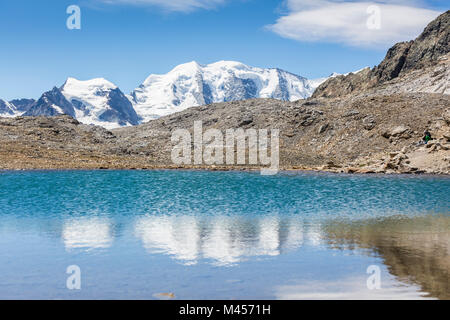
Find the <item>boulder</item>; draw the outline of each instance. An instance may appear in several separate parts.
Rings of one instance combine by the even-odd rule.
[[[328,129],[329,125],[328,123],[325,124],[320,126],[318,130],[319,135],[320,134],[323,133]]]
[[[254,116],[246,114],[248,115],[244,115],[240,122],[238,126],[241,127],[249,124],[253,122],[253,117]]]
[[[364,129],[369,131],[373,129],[376,125],[376,123],[374,119],[370,117],[367,117],[363,119],[363,125]]]
[[[445,122],[449,125],[450,125],[450,109],[449,109],[445,110],[445,111],[442,116]]]
[[[409,130],[409,128],[405,126],[399,126],[395,128],[391,131],[391,136],[399,136],[405,133]]]
[[[443,134],[443,137],[448,141],[450,141],[450,132],[447,132]]]
[[[390,158],[394,158],[400,153],[396,152],[390,152],[389,155]]]
[[[392,129],[387,130],[382,133],[382,136],[387,139],[394,137],[399,137],[403,135],[409,131],[410,129],[411,128],[402,125],[400,126],[398,126]]]

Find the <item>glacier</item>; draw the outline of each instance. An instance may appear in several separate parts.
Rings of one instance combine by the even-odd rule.
[[[277,68],[271,68],[267,69],[251,67],[239,62],[231,61],[221,61],[206,65],[202,65],[194,61],[176,67],[167,74],[159,75],[152,74],[137,88],[129,96],[135,109],[142,118],[147,121],[192,107],[214,103],[249,99],[254,98],[272,98],[287,101],[294,101],[310,97],[317,87],[328,78],[309,80],[305,78]]]

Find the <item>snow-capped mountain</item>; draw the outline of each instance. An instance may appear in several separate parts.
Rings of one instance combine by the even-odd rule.
[[[119,88],[110,82],[101,78],[84,81],[82,81],[69,77],[61,88],[54,87],[51,91],[45,92],[36,103],[31,99],[14,100],[9,103],[9,109],[14,108],[13,113],[9,112],[13,116],[21,115],[28,116],[54,116],[62,114],[66,114],[71,116],[81,122],[87,124],[99,125],[109,129],[130,125],[136,125],[140,123],[140,119],[127,97],[121,92]],[[8,110],[4,106],[5,114]]]
[[[289,101],[293,101],[311,96],[316,87],[328,78],[310,80],[276,68],[266,69],[251,67],[239,62],[229,61],[222,61],[206,65],[201,65],[196,62],[187,63],[178,66],[168,73],[163,75],[150,75],[143,84],[133,91],[129,97],[132,102],[137,113],[146,121],[186,109],[193,106],[198,106],[218,102],[234,101],[255,98],[271,98]]]
[[[17,113],[22,114],[30,109],[30,108],[36,101],[33,99],[15,99],[13,100],[8,102],[12,105],[13,105]]]
[[[93,80],[81,81],[73,78],[69,78],[61,88],[62,95],[73,105],[76,119],[83,123],[100,125],[109,128],[113,128],[121,126],[136,125],[141,121],[129,100],[116,85],[102,78],[92,79]]]
[[[267,69],[251,67],[241,63],[232,61],[222,61],[206,65],[201,65],[195,62],[186,63],[178,66],[168,73],[163,75],[150,75],[143,84],[128,95],[124,94],[116,85],[102,78],[81,81],[74,78],[68,78],[60,88],[55,87],[51,90],[45,93],[36,101],[32,99],[20,99],[9,101],[0,100],[0,117],[29,116],[53,116],[61,114],[70,115],[82,123],[99,125],[109,129],[136,124],[180,111],[190,107],[205,105],[212,103],[242,100],[254,98],[271,98],[289,101],[293,101],[311,96],[315,89],[330,77],[312,80],[275,68]]]
[[[13,117],[19,115],[15,107],[15,106],[8,102],[1,99],[0,100],[0,116],[3,117]]]

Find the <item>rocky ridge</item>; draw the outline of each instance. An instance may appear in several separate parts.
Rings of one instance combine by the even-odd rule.
[[[447,11],[430,23],[416,40],[412,41],[399,43],[389,49],[384,60],[377,66],[372,69],[367,68],[361,72],[331,78],[320,85],[313,94],[313,98],[324,97],[334,98],[364,91],[384,85],[389,86],[394,83],[395,92],[428,92],[450,94],[450,73],[449,69],[450,57],[450,11]],[[412,85],[417,86],[412,89]]]
[[[352,173],[450,173],[450,95],[416,93],[376,96],[363,96],[329,99],[324,98],[285,102],[269,99],[257,99],[191,108],[179,113],[158,119],[139,126],[109,130],[96,126],[82,124],[68,116],[4,118],[0,120],[0,169],[106,168],[115,169],[183,168],[234,169],[238,168],[257,169],[259,166],[188,166],[175,166],[171,160],[172,143],[171,136],[174,129],[186,129],[192,132],[194,120],[202,120],[204,130],[214,128],[224,131],[231,128],[280,129],[280,168],[288,170],[319,170]],[[435,139],[426,145],[420,145],[422,134],[428,128]]]

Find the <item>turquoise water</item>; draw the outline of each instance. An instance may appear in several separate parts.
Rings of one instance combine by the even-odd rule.
[[[38,171],[34,172],[0,172],[0,298],[83,299],[155,299],[167,297],[160,293],[173,293],[174,299],[296,299],[321,298],[446,298],[448,286],[432,287],[431,283],[448,281],[448,218],[450,214],[450,178],[428,176],[354,176],[308,173],[282,173],[276,176],[262,176],[256,173],[239,172],[167,171]],[[397,262],[391,262],[388,249],[396,252],[396,245],[404,249],[398,254],[414,260],[417,265],[430,263],[430,247],[444,262],[436,262],[430,273],[431,280],[423,280],[413,269],[406,276],[397,272]],[[68,290],[66,268],[76,264],[81,270],[81,290]],[[377,265],[381,271],[381,289],[371,290],[367,287],[367,267]],[[412,231],[425,240],[407,242]],[[385,222],[390,228],[379,228]]]

